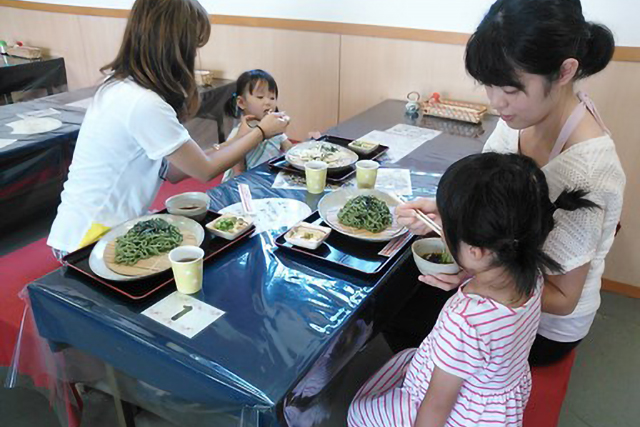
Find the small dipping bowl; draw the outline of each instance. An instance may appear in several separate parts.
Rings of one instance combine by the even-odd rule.
[[[208,195],[206,193],[198,192],[187,192],[170,197],[165,201],[165,205],[169,213],[170,214],[184,216],[192,219],[196,221],[202,221],[206,216],[210,200]]]
[[[423,275],[433,275],[442,273],[447,274],[455,274],[459,272],[460,268],[456,263],[448,264],[441,264],[430,262],[423,258],[426,255],[432,253],[442,253],[447,250],[444,242],[439,238],[426,238],[415,241],[412,245],[412,249],[414,260],[418,268]]]

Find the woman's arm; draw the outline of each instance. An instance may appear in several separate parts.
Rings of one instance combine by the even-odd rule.
[[[241,161],[248,152],[259,144],[263,139],[263,133],[256,127],[243,136],[239,137],[229,144],[224,144],[218,149],[206,154],[192,139],[184,144],[173,153],[166,158],[174,166],[185,174],[193,177],[203,182],[209,181]],[[261,121],[260,126],[267,138],[284,132],[289,123],[277,114],[270,114]],[[173,176],[178,176],[174,172]]]
[[[186,174],[172,163],[169,163],[168,170],[166,176],[166,180],[171,183],[176,184],[190,177],[190,175]],[[211,148],[204,150],[205,155],[208,157],[221,148],[217,143]]]
[[[441,427],[445,425],[457,400],[463,381],[464,380],[446,372],[435,366],[430,383],[425,397],[420,405],[414,427]]]
[[[220,150],[214,151],[208,153],[203,151],[192,139],[166,158],[170,163],[185,174],[195,178],[202,182],[206,182],[214,178],[232,167],[237,163],[244,158],[244,155],[262,141],[262,133],[258,130],[256,130],[233,143],[220,148]],[[171,171],[173,176],[177,175],[175,171]]]
[[[571,314],[575,309],[578,303],[582,293],[590,267],[590,262],[561,275],[551,275],[546,277],[542,297],[542,311],[548,313],[556,315],[565,316]]]

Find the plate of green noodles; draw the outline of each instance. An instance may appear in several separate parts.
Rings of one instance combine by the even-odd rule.
[[[144,274],[134,275],[120,274],[108,266],[107,258],[108,246],[115,246],[115,263],[124,267],[135,266],[138,262],[161,256],[168,256],[168,252],[178,246],[186,244],[194,244],[199,246],[204,240],[205,234],[204,228],[194,220],[181,216],[165,214],[154,214],[131,220],[113,228],[96,243],[89,257],[89,264],[92,271],[97,275],[105,279],[117,281],[132,281],[158,274],[168,269],[168,263],[164,263],[161,269]]]
[[[397,223],[394,213],[396,207],[399,203],[397,199],[384,192],[373,189],[360,189],[348,188],[335,191],[324,196],[318,204],[318,211],[323,220],[333,229],[343,234],[357,239],[376,242],[382,242],[391,240],[396,237],[405,234],[408,230]]]

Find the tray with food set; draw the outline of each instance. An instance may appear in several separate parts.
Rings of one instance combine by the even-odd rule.
[[[336,191],[325,196],[318,206],[319,210],[313,213],[303,221],[276,238],[275,245],[284,250],[360,273],[375,274],[382,272],[396,256],[404,251],[415,238],[407,230],[396,223],[393,212],[397,203],[393,197],[376,190],[361,190],[349,189]]]
[[[354,144],[353,140],[328,135],[324,135],[317,140],[304,142],[296,145],[286,153],[271,160],[267,163],[272,169],[284,171],[304,176],[304,162],[312,160],[326,160],[328,164],[327,183],[340,184],[355,176],[355,163],[359,160],[376,160],[390,149],[386,146],[376,144],[368,147],[368,142]]]
[[[168,254],[174,247],[185,245],[195,245],[203,248],[205,261],[231,248],[251,235],[255,228],[251,221],[239,216],[223,215],[213,211],[207,211],[206,216],[199,222],[186,217],[162,213],[144,216],[124,223],[112,229],[95,243],[71,253],[63,258],[63,262],[71,269],[89,279],[92,284],[105,287],[130,300],[142,300],[166,287],[175,285]]]

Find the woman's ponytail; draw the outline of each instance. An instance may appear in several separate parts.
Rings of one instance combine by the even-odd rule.
[[[612,60],[615,48],[615,43],[613,34],[606,26],[599,24],[587,22],[585,28],[585,41],[583,53],[578,59],[580,63],[577,78],[585,78],[596,74],[604,69],[609,63]]]

